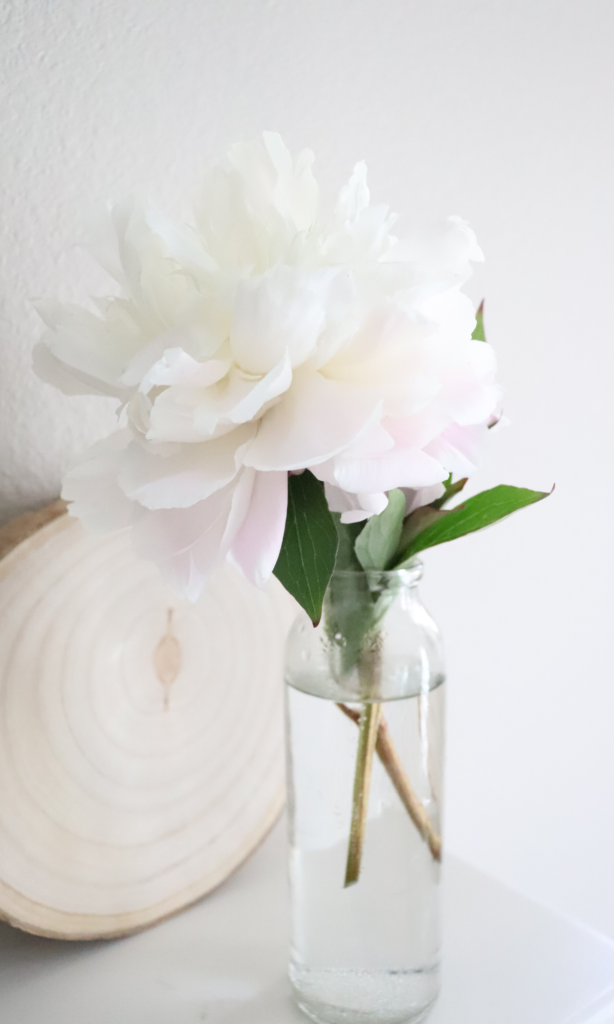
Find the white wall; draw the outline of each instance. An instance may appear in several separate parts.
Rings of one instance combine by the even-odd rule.
[[[78,299],[103,285],[100,276],[72,246],[96,202],[134,192],[175,210],[202,170],[232,142],[270,128],[282,131],[293,149],[309,145],[316,150],[318,175],[331,194],[358,158],[368,159],[373,196],[422,221],[457,212],[472,221],[488,260],[470,286],[476,300],[486,294],[488,338],[497,349],[513,427],[494,439],[490,462],[478,482],[482,488],[499,481],[545,488],[557,483],[556,496],[495,529],[429,554],[425,594],[446,635],[451,669],[447,824],[450,849],[521,890],[614,935],[614,718],[612,560],[613,195],[614,5],[608,0],[165,0],[6,0],[0,3],[0,129],[3,195],[0,284],[2,381],[2,514],[4,518],[55,496],[67,458],[111,427],[113,414],[97,400],[65,399],[34,379],[28,355],[39,329],[30,298],[46,294]]]

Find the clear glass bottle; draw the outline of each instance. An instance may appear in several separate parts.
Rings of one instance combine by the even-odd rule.
[[[440,935],[439,902],[444,690],[443,654],[437,627],[421,604],[417,588],[423,567],[417,562],[410,569],[385,573],[339,572],[333,575],[326,597],[323,618],[316,629],[302,612],[290,632],[286,656],[290,874],[292,918],[290,977],[299,1006],[312,1019],[323,1024],[394,1024],[424,1020],[438,993]]]

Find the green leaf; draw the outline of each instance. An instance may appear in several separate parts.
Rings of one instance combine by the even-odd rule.
[[[430,503],[430,508],[436,509],[440,509],[457,494],[463,490],[467,482],[468,478],[464,478],[452,483],[452,474],[450,474],[447,480],[442,483],[445,489],[443,496]]]
[[[350,672],[356,664],[360,656],[366,636],[373,627],[374,605],[367,578],[357,557],[355,549],[356,539],[364,527],[364,523],[341,524],[341,513],[333,513],[339,540],[335,569],[325,600],[327,633],[331,643],[338,647],[338,656],[342,674]],[[348,575],[336,575],[343,572]]]
[[[419,530],[409,541],[401,553],[396,567],[400,568],[419,552],[426,549],[455,539],[488,526],[524,507],[546,498],[550,492],[540,492],[505,485],[501,485],[470,498],[450,511],[435,511],[437,518],[433,521],[425,520],[423,529]]]
[[[316,626],[321,618],[324,595],[334,568],[338,544],[338,538],[334,520],[327,504],[322,485],[308,470],[301,474],[288,476],[288,511],[280,555],[274,569],[274,573],[285,588],[305,610]]]
[[[365,570],[385,570],[393,558],[399,544],[406,508],[406,499],[400,488],[389,491],[388,498],[388,505],[380,514],[372,516],[367,522],[357,538],[355,545],[356,554],[360,563]]]
[[[476,312],[476,326],[472,334],[472,339],[484,342],[486,341],[484,326],[484,301],[483,299]]]
[[[331,513],[337,530],[338,544],[335,565],[335,571],[362,571],[362,567],[356,555],[355,546],[356,540],[364,526],[364,522],[345,524],[341,523],[341,513]]]

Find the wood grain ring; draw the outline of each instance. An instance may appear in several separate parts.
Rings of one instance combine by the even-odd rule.
[[[216,571],[202,600],[192,606],[163,584],[154,566],[135,558],[126,532],[93,538],[57,502],[0,529],[0,917],[34,934],[67,939],[111,938],[135,932],[166,918],[213,890],[251,854],[276,820],[284,803],[282,739],[282,677],[284,640],[296,607],[275,580],[263,593],[251,587],[229,566]]]

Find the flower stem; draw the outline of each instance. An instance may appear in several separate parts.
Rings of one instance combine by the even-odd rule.
[[[373,755],[377,738],[381,707],[381,703],[364,703],[358,722],[359,732],[353,794],[352,814],[345,879],[345,888],[358,882],[361,865],[370,789]]]
[[[410,817],[422,837],[428,845],[434,860],[441,861],[442,839],[435,831],[428,815],[421,802],[414,791],[402,765],[401,760],[394,746],[385,718],[380,713],[375,746],[378,755]],[[338,708],[360,727],[362,716],[356,711],[339,702]]]

